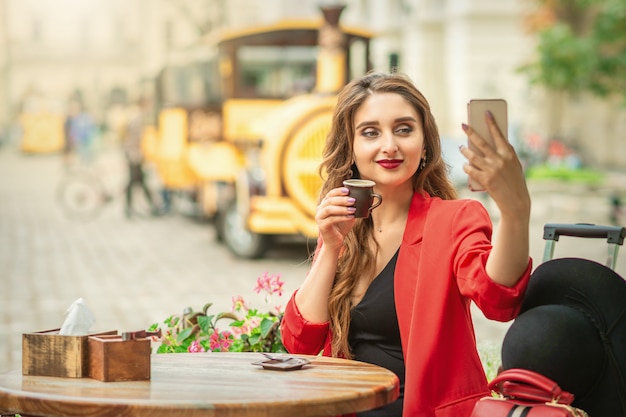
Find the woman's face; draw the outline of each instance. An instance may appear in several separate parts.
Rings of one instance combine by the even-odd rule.
[[[375,181],[378,188],[390,186],[412,185],[412,178],[419,166],[424,152],[424,138],[422,122],[421,118],[412,105],[400,95],[395,93],[378,93],[369,96],[355,113],[354,121],[355,133],[353,144],[354,157],[361,178]]]

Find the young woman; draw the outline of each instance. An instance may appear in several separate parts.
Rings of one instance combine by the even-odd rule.
[[[518,312],[530,274],[529,241],[530,200],[521,165],[512,146],[506,141],[490,115],[485,115],[495,146],[495,150],[466,124],[461,127],[483,156],[462,146],[460,151],[469,160],[463,170],[485,187],[500,211],[499,225],[492,238],[492,224],[485,208],[477,200],[460,200],[447,177],[447,168],[442,158],[439,134],[427,101],[408,78],[400,74],[371,73],[348,84],[339,95],[320,170],[325,179],[316,216],[320,235],[311,268],[305,280],[289,301],[281,326],[284,346],[292,353],[333,355],[369,362],[391,369],[400,379],[401,395],[397,402],[359,416],[468,417],[477,399],[488,394],[486,378],[477,351],[470,311],[471,300],[491,319],[505,321],[513,319]],[[354,218],[353,200],[341,183],[348,178],[370,179],[376,183],[374,191],[382,196],[382,204],[365,219]]]

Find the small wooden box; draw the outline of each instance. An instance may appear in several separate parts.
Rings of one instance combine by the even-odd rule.
[[[89,347],[89,377],[105,382],[150,380],[150,372],[151,342],[150,338],[123,340],[121,335],[100,335],[89,337],[88,341]]]
[[[22,334],[22,375],[80,378],[88,376],[88,345],[87,340],[90,335],[78,336],[59,335],[60,328],[38,332]],[[95,333],[92,335],[115,335],[118,331],[110,331],[101,333]]]

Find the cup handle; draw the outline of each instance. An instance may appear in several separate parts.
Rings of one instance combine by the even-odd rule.
[[[371,193],[371,196],[377,199],[377,201],[375,201],[369,209],[369,211],[370,211],[379,206],[382,202],[382,196],[379,194],[375,193]]]

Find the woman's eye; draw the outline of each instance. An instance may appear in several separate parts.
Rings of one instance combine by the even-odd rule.
[[[403,126],[398,128],[394,131],[398,134],[405,135],[409,134],[414,130],[410,127],[408,126]]]
[[[369,130],[364,130],[362,133],[362,135],[366,137],[371,138],[378,136],[378,131],[371,129],[367,129]]]

